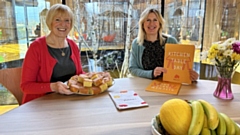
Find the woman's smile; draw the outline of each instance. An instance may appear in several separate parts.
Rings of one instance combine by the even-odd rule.
[[[154,34],[157,34],[160,27],[159,22],[156,15],[154,13],[150,13],[144,23],[144,29],[147,35],[148,34],[152,34],[150,35]]]
[[[70,30],[71,26],[71,19],[67,16],[57,16],[55,17],[54,18],[54,19],[52,23],[52,31],[56,36],[61,37],[66,37],[68,34]]]

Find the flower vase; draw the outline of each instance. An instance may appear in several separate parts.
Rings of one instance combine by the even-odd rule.
[[[234,98],[231,88],[231,83],[232,77],[234,73],[234,71],[232,67],[216,67],[218,74],[218,81],[217,86],[213,94],[215,97],[226,100],[232,100]]]

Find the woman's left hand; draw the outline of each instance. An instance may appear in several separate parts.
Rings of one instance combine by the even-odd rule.
[[[190,74],[190,77],[191,81],[196,81],[198,79],[199,75],[197,72],[191,69],[189,70]]]

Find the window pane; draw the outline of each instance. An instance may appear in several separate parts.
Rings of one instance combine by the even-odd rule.
[[[61,3],[61,0],[50,0],[52,1],[46,0],[47,1],[41,0],[27,0],[23,1],[21,0],[17,1],[7,0],[2,0],[0,3],[0,68],[12,67],[21,66],[23,59],[28,48],[32,41],[33,41],[38,37],[48,34],[48,30],[45,24],[45,19],[46,13],[50,6],[56,3]]]

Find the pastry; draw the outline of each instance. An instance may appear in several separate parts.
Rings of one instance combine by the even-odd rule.
[[[98,74],[94,73],[93,72],[90,76],[90,79],[93,80],[98,77]]]
[[[70,80],[73,80],[78,81],[78,77],[80,76],[77,75],[75,75],[71,77]]]
[[[83,80],[86,79],[90,79],[88,78],[90,77],[85,74],[80,74],[78,77],[78,82],[84,83],[83,82]]]
[[[99,86],[101,90],[101,92],[103,92],[108,89],[108,87],[107,83],[104,83]]]
[[[70,91],[75,92],[73,93],[78,93],[80,89],[80,86],[76,85],[77,84],[74,84],[70,85]]]
[[[92,90],[94,95],[99,94],[102,92],[100,88],[101,87],[94,86],[90,89]]]
[[[93,87],[89,88],[89,95],[94,95],[94,93],[92,88]]]
[[[98,85],[102,84],[103,80],[102,77],[97,77],[99,78],[95,78],[93,81],[93,85],[96,86],[100,86]]]
[[[87,94],[88,96],[89,92],[89,88],[81,86],[80,87],[79,92],[77,93],[82,94]]]
[[[92,85],[93,81],[90,79],[84,79],[83,84],[84,87],[92,87]]]
[[[108,87],[111,86],[112,86],[113,82],[112,81],[112,77],[107,77],[103,78],[104,82],[107,83]]]

